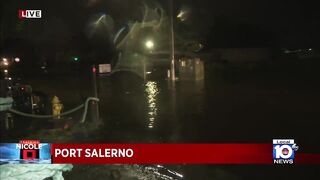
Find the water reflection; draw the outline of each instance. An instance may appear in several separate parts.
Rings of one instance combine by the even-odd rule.
[[[177,171],[170,169],[167,168],[161,165],[148,165],[144,167],[144,169],[146,172],[153,173],[157,177],[164,180],[180,180],[184,179],[184,178],[183,174],[177,172]]]
[[[157,83],[152,81],[148,81],[145,86],[146,86],[145,92],[147,93],[148,111],[148,120],[149,120],[148,124],[148,128],[153,128],[155,124],[155,121],[157,113],[157,107],[156,98],[159,92],[157,85]]]

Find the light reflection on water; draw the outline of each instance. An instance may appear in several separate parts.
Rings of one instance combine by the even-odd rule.
[[[159,92],[157,85],[157,83],[152,81],[148,81],[145,86],[146,86],[145,92],[147,93],[148,109],[148,118],[149,122],[148,123],[148,128],[152,128],[154,127],[157,113],[157,105],[156,98]]]

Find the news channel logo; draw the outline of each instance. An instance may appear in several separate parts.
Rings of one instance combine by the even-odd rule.
[[[273,160],[274,164],[293,164],[294,162],[294,157],[295,151],[297,151],[299,147],[294,143],[294,139],[273,139]]]
[[[0,143],[0,165],[3,164],[51,164],[51,144],[47,143],[42,143],[41,144],[39,140],[22,140],[18,143]]]

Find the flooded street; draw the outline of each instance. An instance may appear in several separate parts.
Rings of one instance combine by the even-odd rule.
[[[112,83],[108,84],[108,79],[100,78],[99,89],[101,101],[100,108],[101,115],[106,129],[101,135],[101,142],[153,142],[172,143],[176,142],[185,143],[206,143],[229,142],[267,142],[276,137],[294,137],[299,142],[308,144],[316,141],[318,137],[313,134],[319,127],[319,110],[317,105],[320,100],[320,95],[316,89],[295,87],[289,85],[263,81],[252,81],[224,82],[220,79],[215,80],[188,82],[178,82],[174,83],[165,81],[147,81],[132,87],[113,87]],[[309,123],[301,123],[306,121]]]
[[[73,143],[201,143],[268,143],[275,138],[293,138],[303,147],[305,152],[319,152],[319,145],[314,143],[320,138],[314,133],[319,130],[320,124],[319,106],[320,96],[318,87],[311,81],[297,81],[293,78],[280,79],[264,78],[266,77],[229,79],[207,75],[205,80],[188,82],[180,81],[173,83],[164,79],[143,81],[128,72],[120,75],[104,76],[98,78],[98,84],[100,115],[103,125],[91,135],[85,136],[74,135],[72,139]],[[304,166],[280,169],[273,166],[250,166],[194,165],[171,165],[165,167],[181,173],[187,179],[252,179],[257,178],[264,173],[264,179],[270,179],[279,174],[289,175],[293,177],[304,177],[318,173],[315,167]],[[58,80],[40,79],[35,78],[28,80],[36,89],[47,92],[51,95],[59,95],[67,110],[79,104],[91,94],[90,79],[81,77],[70,77]],[[133,175],[131,171],[137,172],[145,167],[139,165],[135,166],[99,165],[94,166],[76,165],[73,171],[66,175],[66,179],[85,179],[92,174],[96,174],[98,179],[104,179],[105,168],[114,167],[116,171],[128,173],[137,179],[152,179],[144,170],[138,175]],[[81,117],[75,113],[74,118]],[[152,177],[156,179],[162,179],[158,176]]]

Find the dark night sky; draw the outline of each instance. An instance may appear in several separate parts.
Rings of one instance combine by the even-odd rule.
[[[187,22],[189,26],[190,31],[200,34],[200,39],[209,46],[216,47],[256,47],[260,46],[287,47],[293,46],[298,47],[318,46],[320,39],[320,12],[314,2],[308,2],[301,0],[196,0],[174,0],[176,12],[183,6],[189,7],[191,11],[191,15]],[[52,29],[52,31],[58,31],[62,37],[69,36],[73,39],[81,39],[85,33],[86,25],[93,15],[101,12],[109,14],[113,17],[116,27],[117,28],[129,20],[135,19],[139,19],[140,15],[141,0],[50,0],[27,0],[23,1],[13,0],[1,1],[2,5],[1,14],[2,40],[9,38],[15,38],[29,34],[28,36],[35,37],[46,28]],[[24,24],[17,19],[17,9],[42,9],[44,18],[40,22],[35,20],[26,22],[28,29],[23,31]],[[158,0],[159,3],[165,6],[168,4],[169,0]],[[55,27],[55,23],[59,24],[59,27]]]

